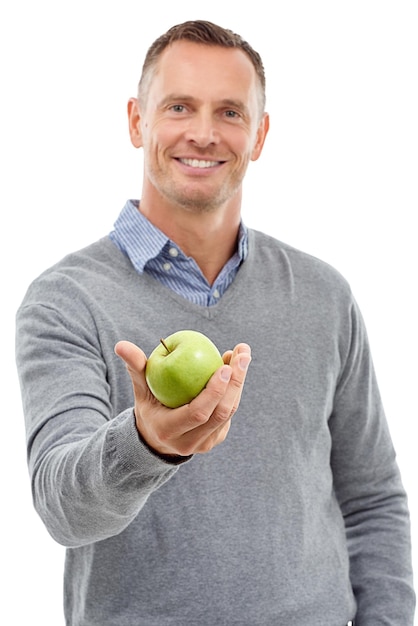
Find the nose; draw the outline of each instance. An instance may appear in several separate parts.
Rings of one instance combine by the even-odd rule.
[[[219,142],[219,132],[216,125],[216,121],[210,111],[199,111],[191,118],[186,133],[186,140],[192,142],[197,146],[203,148]]]

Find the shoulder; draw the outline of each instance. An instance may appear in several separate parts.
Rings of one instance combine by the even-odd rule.
[[[337,291],[346,294],[351,297],[351,290],[347,280],[337,269],[325,261],[257,230],[249,229],[249,250],[254,262],[260,265],[265,271],[276,272],[286,275],[294,287],[331,292]]]
[[[75,298],[80,299],[83,293],[90,294],[100,289],[104,289],[107,283],[123,281],[123,273],[130,274],[130,265],[125,257],[107,236],[79,250],[69,253],[34,279],[29,286],[21,305],[39,303],[52,303],[58,300]]]

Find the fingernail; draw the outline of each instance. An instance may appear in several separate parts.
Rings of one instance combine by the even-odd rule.
[[[221,379],[225,382],[229,382],[229,379],[230,381],[232,371],[230,367],[226,366],[227,367],[222,367],[220,374],[221,375]]]
[[[239,357],[239,361],[238,362],[239,366],[242,371],[246,371],[248,367],[251,360],[251,357],[248,355],[243,355]]]

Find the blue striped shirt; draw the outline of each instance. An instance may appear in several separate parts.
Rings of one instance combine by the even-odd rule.
[[[210,285],[194,259],[185,255],[177,244],[171,240],[148,220],[139,210],[139,200],[128,200],[115,223],[114,228],[109,237],[122,252],[128,256],[136,271],[141,274],[145,272],[181,296],[196,304],[203,306],[210,306],[216,304],[231,284],[237,273],[242,262],[246,258],[248,249],[248,237],[246,228],[241,222],[237,250],[221,270],[214,283]]]

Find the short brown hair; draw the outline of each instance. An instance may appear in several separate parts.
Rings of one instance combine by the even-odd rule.
[[[264,68],[261,56],[239,35],[228,29],[223,28],[211,22],[202,20],[194,20],[173,26],[164,34],[159,37],[149,48],[143,64],[141,77],[138,87],[138,100],[144,102],[148,87],[159,58],[166,47],[177,41],[186,40],[205,45],[219,46],[229,48],[238,48],[247,54],[253,65],[260,83],[260,95],[261,113],[264,112],[266,97],[265,93],[266,85]]]

